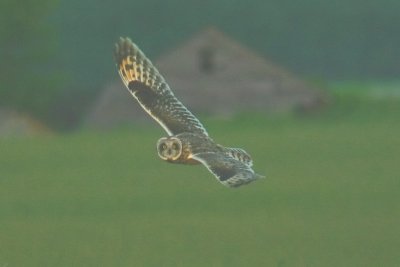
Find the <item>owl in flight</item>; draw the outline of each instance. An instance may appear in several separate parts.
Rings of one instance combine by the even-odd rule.
[[[144,54],[129,38],[120,38],[115,47],[114,56],[119,74],[123,82],[129,91],[147,113],[158,122],[167,133],[169,137],[163,137],[158,140],[157,145],[157,151],[160,158],[170,163],[193,164],[203,164],[224,185],[230,187],[237,187],[251,182],[264,176],[256,174],[252,168],[252,160],[249,154],[242,149],[238,148],[230,148],[224,147],[214,142],[209,136],[206,130],[200,122],[175,96],[163,77],[148,58]]]

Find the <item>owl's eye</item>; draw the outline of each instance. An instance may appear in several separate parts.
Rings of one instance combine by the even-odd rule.
[[[163,144],[162,145],[161,147],[163,151],[164,150],[168,147],[167,146],[165,143]]]
[[[174,150],[178,150],[179,148],[178,144],[174,143],[173,143],[172,147]]]

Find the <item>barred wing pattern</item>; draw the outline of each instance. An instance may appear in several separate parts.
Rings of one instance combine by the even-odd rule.
[[[250,155],[244,150],[240,148],[225,148],[227,155],[241,162],[250,167],[254,166]]]
[[[251,168],[247,162],[243,162],[224,153],[204,152],[206,153],[202,153],[194,154],[192,158],[202,163],[210,172],[214,174],[217,179],[224,185],[230,187],[238,187],[242,185],[247,184],[251,182],[260,178],[264,178],[265,177],[255,173]]]
[[[159,123],[170,136],[185,132],[189,132],[201,134],[208,136],[208,134],[203,126],[200,122],[174,95],[165,80],[152,63],[136,45],[128,38],[121,38],[115,47],[114,55],[118,70],[123,82],[129,91],[137,100],[144,110]]]

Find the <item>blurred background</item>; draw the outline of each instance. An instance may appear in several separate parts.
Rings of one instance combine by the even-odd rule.
[[[183,1],[138,0],[130,1],[26,0],[22,1],[0,0],[0,266],[328,266],[398,266],[400,203],[399,155],[400,149],[400,34],[400,2],[395,0],[279,1]],[[267,175],[266,179],[236,190],[224,189],[204,168],[171,165],[160,161],[155,152],[155,142],[165,134],[140,108],[123,87],[116,70],[112,55],[114,44],[120,36],[129,36],[158,67],[178,97],[198,116],[216,141],[228,146],[242,147],[252,154],[256,171]]]

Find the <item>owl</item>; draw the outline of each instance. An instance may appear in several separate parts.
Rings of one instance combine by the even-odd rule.
[[[159,139],[156,146],[158,155],[161,159],[170,163],[189,164],[202,164],[224,185],[230,187],[237,187],[247,184],[264,176],[255,173],[252,168],[252,160],[249,154],[242,149],[225,147],[218,144],[211,138],[201,123],[175,96],[163,77],[141,50],[128,38],[122,38],[115,44],[114,57],[120,77],[128,90],[146,112],[167,132],[168,136]]]

